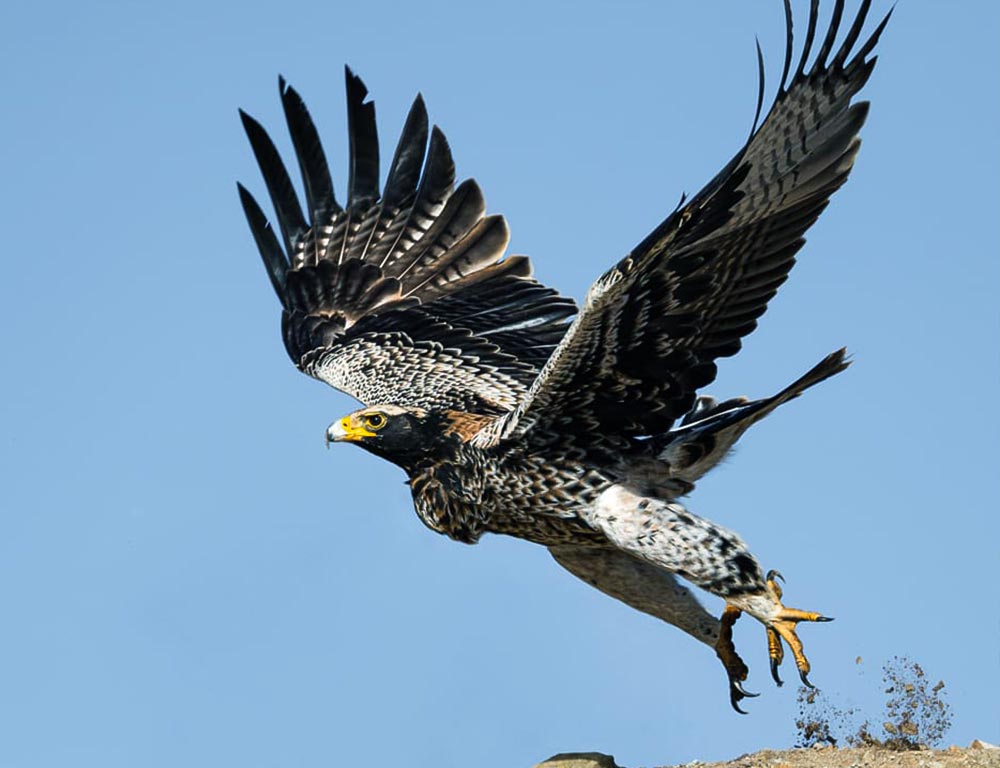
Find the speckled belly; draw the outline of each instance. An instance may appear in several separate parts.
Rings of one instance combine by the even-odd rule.
[[[601,542],[605,537],[585,522],[585,513],[611,482],[600,473],[577,465],[558,465],[538,457],[520,457],[477,465],[439,464],[410,478],[417,515],[432,529],[459,541],[474,543],[484,533],[506,534],[548,546],[569,543]]]

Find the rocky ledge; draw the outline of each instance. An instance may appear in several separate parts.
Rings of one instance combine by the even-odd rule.
[[[784,750],[767,750],[741,756],[730,761],[706,763],[697,761],[675,766],[664,766],[660,768],[1000,768],[1000,747],[976,739],[967,748],[952,746],[943,750],[920,749],[909,751],[901,751],[872,747],[838,749],[833,747]],[[612,756],[594,752],[558,754],[534,767],[537,768],[624,768],[617,764]]]

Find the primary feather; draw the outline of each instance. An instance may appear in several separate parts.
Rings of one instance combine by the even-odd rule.
[[[345,208],[338,203],[318,132],[302,99],[283,79],[279,81],[282,103],[302,179],[308,217],[304,215],[287,170],[265,129],[245,112],[240,114],[272,200],[281,235],[279,240],[253,196],[240,184],[240,199],[269,276],[283,307],[282,327],[286,348],[297,367],[367,403],[389,401],[416,407],[458,408],[485,413],[502,413],[515,405],[565,331],[565,319],[574,313],[576,304],[530,278],[531,264],[524,256],[502,259],[510,234],[501,216],[486,216],[483,195],[472,179],[455,187],[455,167],[445,135],[436,127],[429,132],[425,105],[418,95],[408,115],[386,179],[384,192],[379,192],[379,155],[374,106],[361,79],[346,69],[350,143],[348,198]]]
[[[796,73],[786,82],[791,59],[791,9],[786,0],[787,47],[783,79],[767,116],[736,155],[708,185],[664,221],[629,254],[594,284],[577,319],[520,406],[478,440],[484,447],[505,438],[544,442],[558,439],[595,448],[610,441],[620,446],[623,438],[663,433],[694,406],[697,391],[715,380],[717,358],[735,354],[790,271],[804,242],[803,236],[847,178],[861,143],[857,135],[869,111],[867,102],[850,103],[869,78],[876,59],[867,58],[887,22],[887,15],[857,52],[851,55],[871,2],[864,2],[848,34],[831,61],[827,61],[843,10],[843,0],[836,2],[832,24],[810,69],[805,71],[817,24],[818,2],[812,2],[806,39]]]

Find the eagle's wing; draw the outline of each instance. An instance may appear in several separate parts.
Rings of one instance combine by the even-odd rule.
[[[858,133],[866,117],[869,104],[850,102],[868,79],[877,60],[868,58],[888,20],[888,15],[853,55],[871,0],[864,1],[840,48],[830,57],[843,12],[843,0],[836,2],[830,27],[810,69],[805,68],[815,39],[818,0],[812,2],[806,38],[798,67],[789,80],[792,52],[791,10],[785,1],[787,40],[782,82],[768,115],[737,154],[707,186],[663,222],[626,257],[594,284],[579,315],[519,407],[475,437],[478,445],[489,446],[507,438],[522,438],[540,446],[555,441],[593,447],[633,436],[660,434],[694,405],[696,391],[715,379],[717,358],[736,354],[791,268],[805,233],[849,174],[860,145]],[[763,62],[758,48],[761,77],[758,117],[763,96]]]
[[[530,278],[531,264],[523,255],[501,260],[510,235],[501,216],[486,216],[482,192],[472,179],[455,186],[455,167],[447,141],[436,125],[430,132],[423,100],[418,96],[409,113],[381,195],[379,191],[379,159],[374,107],[360,78],[346,70],[350,148],[350,176],[346,206],[338,204],[318,132],[299,94],[280,80],[281,98],[303,181],[306,209],[304,214],[289,175],[272,141],[260,124],[241,111],[241,117],[273,203],[280,231],[279,237],[250,193],[239,184],[240,198],[264,264],[283,307],[282,326],[286,349],[299,369],[367,403],[394,403],[405,407],[446,408],[496,414],[509,410],[521,399],[567,328],[566,319],[576,311],[574,303]]]

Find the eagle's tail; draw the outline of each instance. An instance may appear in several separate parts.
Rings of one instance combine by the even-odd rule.
[[[742,397],[718,403],[711,397],[701,397],[679,427],[651,440],[651,447],[657,459],[669,464],[671,476],[689,483],[693,483],[722,460],[746,430],[784,403],[797,397],[807,389],[845,370],[850,364],[845,348],[832,353],[790,385],[772,397],[751,401]]]

